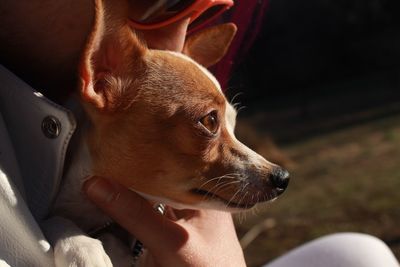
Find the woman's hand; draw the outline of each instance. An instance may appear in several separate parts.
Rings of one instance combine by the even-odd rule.
[[[245,266],[244,256],[236,235],[231,215],[229,213],[211,210],[178,210],[168,209],[165,217],[155,211],[149,202],[133,192],[119,185],[102,178],[94,177],[87,181],[83,188],[90,200],[143,243],[149,252],[140,260],[146,266],[164,266],[168,267],[189,266]]]

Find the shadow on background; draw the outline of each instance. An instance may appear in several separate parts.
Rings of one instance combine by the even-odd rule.
[[[264,28],[249,55],[232,76],[231,87],[227,92],[231,97],[239,92],[244,92],[238,99],[247,106],[245,115],[263,112],[267,113],[263,119],[264,127],[280,141],[295,141],[302,136],[315,133],[320,123],[322,130],[329,130],[361,120],[383,116],[400,111],[400,61],[400,2],[395,0],[323,0],[271,0],[264,24]],[[296,136],[292,137],[292,130],[297,130]],[[370,114],[357,114],[364,111]]]
[[[263,30],[248,56],[234,72],[227,95],[231,98],[241,92],[234,100],[247,107],[240,112],[238,134],[248,144],[270,159],[287,166],[291,171],[293,177],[288,191],[277,201],[254,212],[237,216],[237,227],[240,238],[256,227],[258,233],[245,249],[246,258],[249,266],[257,266],[307,241],[325,234],[341,231],[358,231],[377,235],[389,244],[399,260],[400,256],[400,208],[398,210],[400,179],[400,0],[272,0],[265,18]]]

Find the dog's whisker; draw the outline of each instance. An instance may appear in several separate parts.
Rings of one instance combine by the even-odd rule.
[[[237,102],[231,105],[235,108],[236,111],[238,107],[238,105],[240,109],[241,102]]]
[[[240,193],[245,191],[246,187],[251,183],[247,183],[236,193],[240,192]],[[239,207],[241,203],[246,196],[248,192],[247,190],[245,193],[239,201],[238,205]]]
[[[259,209],[258,211],[258,207],[256,204],[251,210],[253,216],[257,216]],[[252,197],[252,203],[255,203],[253,202],[254,198],[254,194]]]
[[[231,182],[225,181],[227,182],[221,182],[223,183],[219,184],[218,183],[211,188],[212,189],[207,190],[207,192],[204,196],[203,199],[207,199],[209,197],[218,193],[223,187],[231,185],[231,184],[240,183],[240,181],[235,181]]]
[[[215,177],[203,183],[199,188],[200,189],[204,188],[205,186],[205,185],[209,184],[209,183],[214,181],[217,180],[216,186],[217,185],[218,185],[222,179],[227,179],[227,180],[229,179],[234,180],[232,179],[237,179],[239,174],[235,173],[231,173],[227,174],[223,175],[224,176]]]
[[[240,205],[243,200],[244,200],[248,193],[248,192],[247,190],[240,200],[238,204]],[[245,184],[247,185],[241,190],[244,191],[245,189],[245,187],[249,184]]]
[[[245,192],[245,193],[239,201],[238,204],[238,206],[240,206],[243,200],[244,200],[248,193],[248,191]]]
[[[231,178],[235,178],[241,174],[235,173],[227,173],[229,174],[225,174],[221,176],[210,179],[211,180],[222,177]]]
[[[211,188],[211,189],[206,190],[208,191],[212,191],[214,188],[219,186],[220,185],[225,183],[229,181],[225,181],[221,179],[224,179],[224,177],[220,177],[217,181]],[[202,189],[209,183],[207,182],[203,183],[199,188],[200,189]]]
[[[238,113],[244,109],[248,108],[246,106],[242,106],[238,108],[236,112]]]
[[[240,224],[243,224],[245,216],[246,215],[245,212],[240,212],[238,215],[238,219]]]
[[[235,181],[231,182],[228,182],[223,184],[216,188],[214,192],[212,193],[215,194],[222,192],[228,188],[232,185],[235,184],[240,183],[240,181]]]
[[[213,188],[211,191],[213,191],[213,194],[216,194],[222,192],[228,188],[232,185],[238,183],[238,181],[233,181],[235,182],[225,183],[224,183],[218,186]]]
[[[209,180],[205,182],[199,186],[199,189],[202,189],[206,185],[216,180],[217,180],[216,184],[219,184],[220,180],[225,179],[234,179],[234,178],[223,176],[219,176],[221,177],[216,177]]]
[[[231,197],[226,205],[227,209],[230,205],[231,203],[235,198],[237,194],[238,195],[242,190],[243,189],[239,189],[239,191],[238,189],[232,197]],[[241,203],[237,203],[239,204]],[[239,206],[241,205],[237,205]]]
[[[236,99],[237,98],[245,93],[241,92],[239,92],[235,94],[232,98],[230,102],[232,105],[236,105],[234,104],[233,104]]]
[[[240,174],[234,173],[229,173],[227,174],[226,174],[212,178],[206,181],[206,182],[210,182],[216,180],[216,179],[225,178],[225,177],[228,178],[234,178]],[[201,178],[204,179],[208,179],[205,177]]]

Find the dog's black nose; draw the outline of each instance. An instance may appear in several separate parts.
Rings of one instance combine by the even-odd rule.
[[[280,167],[276,167],[272,172],[270,176],[270,180],[273,186],[277,189],[278,193],[283,193],[283,192],[287,187],[289,183],[290,177],[288,176],[290,176],[288,171]]]

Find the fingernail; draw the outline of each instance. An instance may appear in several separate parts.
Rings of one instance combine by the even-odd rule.
[[[107,181],[106,179],[97,177],[93,177],[85,181],[83,185],[83,190],[88,196],[90,198],[95,201],[110,202],[116,198],[118,194],[112,184]]]

